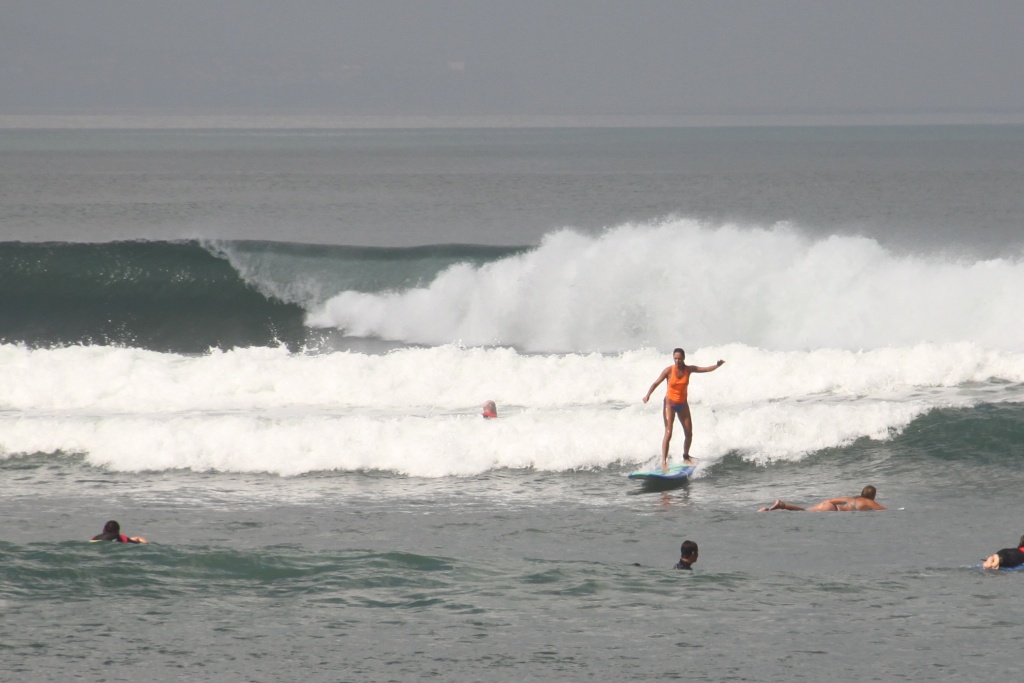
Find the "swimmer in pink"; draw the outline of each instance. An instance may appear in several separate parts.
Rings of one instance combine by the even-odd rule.
[[[487,400],[483,405],[482,415],[485,419],[490,418],[494,418],[498,417],[497,412],[496,403],[492,400]]]
[[[674,418],[677,417],[683,426],[685,436],[684,445],[684,464],[694,464],[689,455],[692,438],[692,421],[688,401],[688,386],[691,374],[710,372],[724,365],[725,360],[718,360],[716,365],[702,367],[685,364],[685,351],[679,347],[673,350],[673,365],[666,368],[652,385],[643,400],[644,404],[648,402],[652,393],[664,380],[668,384],[663,409],[663,417],[665,428],[662,446],[662,469],[667,470],[669,446],[673,432]]]

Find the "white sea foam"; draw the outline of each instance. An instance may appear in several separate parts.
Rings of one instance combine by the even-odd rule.
[[[654,225],[625,225],[593,237],[566,230],[550,234],[535,250],[477,267],[465,264],[449,267],[425,287],[385,293],[344,292],[310,309],[309,325],[342,329],[348,334],[427,344],[506,345],[529,351],[576,352],[616,352],[648,346],[669,349],[682,343],[694,347],[733,343],[778,350],[829,348],[869,349],[930,343],[974,342],[989,348],[1024,351],[1024,329],[1016,312],[1024,295],[1024,263],[1014,259],[963,261],[943,255],[896,255],[869,238],[836,236],[816,241],[785,225],[772,228],[712,227],[681,218]]]
[[[296,474],[317,471],[383,470],[428,477],[474,474],[497,468],[531,468],[556,471],[652,462],[661,448],[660,390],[646,406],[639,400],[670,359],[666,353],[645,348],[618,354],[525,355],[508,348],[409,348],[382,355],[352,353],[292,354],[283,349],[243,349],[195,357],[111,347],[80,347],[40,350],[0,345],[0,453],[6,456],[27,453],[81,453],[93,465],[126,471],[181,469]],[[863,437],[884,440],[933,407],[1024,400],[1024,355],[960,343],[856,351],[766,351],[740,344],[691,349],[687,360],[702,366],[723,357],[728,362],[716,372],[695,376],[690,387],[695,427],[694,453],[713,461],[733,451],[754,462],[795,459]],[[487,421],[478,416],[484,399],[497,400],[501,418]],[[682,435],[673,442],[673,455],[681,453]]]

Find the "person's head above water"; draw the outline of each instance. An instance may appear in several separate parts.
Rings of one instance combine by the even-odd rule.
[[[106,522],[103,528],[103,533],[120,534],[120,527],[119,522],[112,520]]]
[[[697,560],[698,554],[698,547],[696,543],[690,540],[685,540],[681,545],[680,552],[681,560],[686,562],[687,564],[691,564]]]
[[[497,418],[497,410],[495,402],[491,400],[484,401],[482,415],[485,418]]]
[[[871,485],[866,485],[862,490],[860,496],[867,499],[874,500],[876,496],[877,492],[875,487]]]

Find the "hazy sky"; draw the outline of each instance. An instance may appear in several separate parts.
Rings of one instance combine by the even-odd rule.
[[[698,115],[951,113],[1024,115],[1024,0],[619,0],[375,0],[357,1],[249,0],[3,0],[0,15],[0,113],[207,113],[310,112],[340,115]]]

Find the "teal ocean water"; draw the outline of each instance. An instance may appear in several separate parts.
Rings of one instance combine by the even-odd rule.
[[[1022,572],[982,572],[980,559],[1024,534],[1019,498],[1024,441],[1024,330],[1017,312],[1024,289],[1021,127],[276,131],[0,130],[0,373],[1,648],[7,672],[25,680],[281,680],[815,680],[1012,678],[1024,631],[1017,603]],[[726,359],[719,371],[694,377],[690,390],[699,470],[683,487],[649,491],[625,476],[658,458],[662,428],[657,402],[640,400],[677,345],[699,366]],[[777,497],[800,505],[855,492],[872,483],[889,512],[868,514],[757,513]],[[109,518],[150,545],[87,543]],[[672,571],[682,539],[701,545],[694,573]],[[480,419],[484,399],[498,402],[499,420]]]

